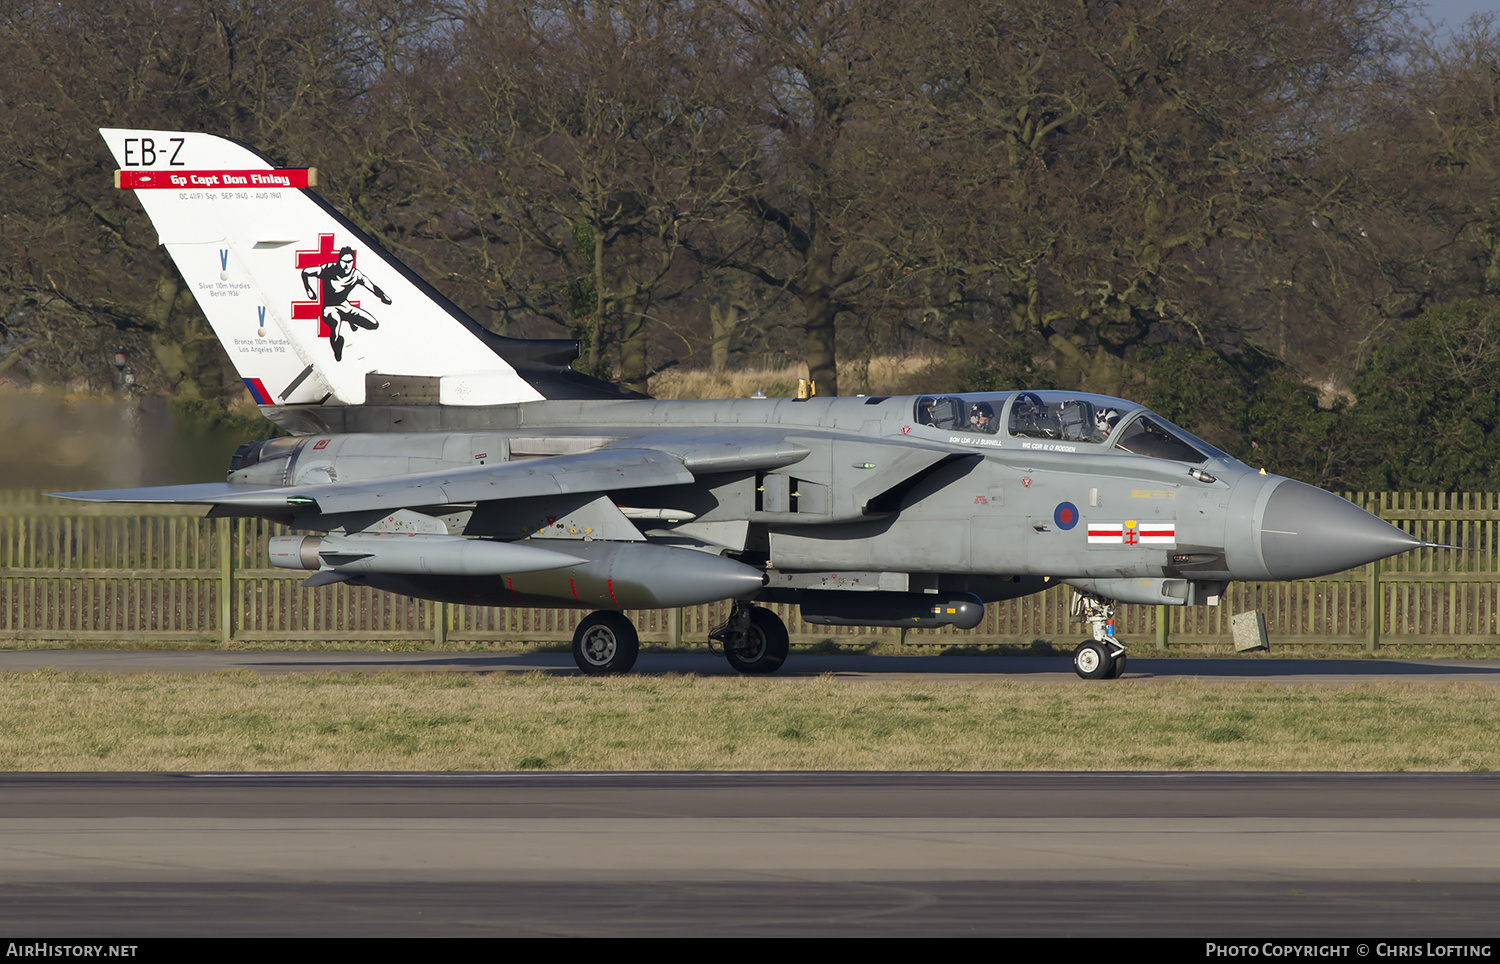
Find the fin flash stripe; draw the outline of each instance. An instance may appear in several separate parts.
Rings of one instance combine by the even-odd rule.
[[[244,383],[258,405],[269,406],[276,404],[260,378],[243,378]]]

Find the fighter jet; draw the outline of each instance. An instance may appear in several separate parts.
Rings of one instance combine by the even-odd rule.
[[[311,572],[305,585],[351,582],[420,598],[492,606],[564,606],[590,610],[573,636],[573,656],[584,674],[624,673],[635,663],[639,637],[623,611],[732,601],[729,618],[710,637],[740,673],[774,673],[789,654],[787,627],[763,602],[793,603],[811,624],[972,628],[989,604],[1065,584],[1091,633],[1074,651],[1074,669],[1084,678],[1114,678],[1126,667],[1126,646],[1113,630],[1117,604],[1213,605],[1231,580],[1291,580],[1336,572],[1421,546],[1422,542],[1331,493],[1250,467],[1134,402],[1081,392],[1019,391],[860,397],[663,401],[637,396],[571,370],[577,342],[509,339],[486,330],[318,197],[312,170],[284,170],[245,144],[199,132],[104,130],[122,188],[133,189],[264,415],[291,435],[239,447],[224,482],[66,494],[73,500],[208,505],[210,515],[267,517],[302,533],[271,539],[272,564]]]

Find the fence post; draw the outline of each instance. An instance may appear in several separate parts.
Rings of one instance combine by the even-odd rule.
[[[682,642],[684,619],[684,609],[676,608],[669,611],[668,618],[669,642],[673,648],[681,647]]]
[[[230,644],[234,635],[233,616],[233,596],[234,588],[232,538],[232,520],[228,518],[220,518],[215,521],[218,546],[218,567],[220,571],[220,578],[218,590],[218,616],[220,643],[226,646]]]
[[[1168,607],[1164,605],[1156,605],[1156,612],[1155,645],[1157,650],[1165,650],[1168,637]]]
[[[434,602],[434,625],[433,640],[435,645],[442,646],[446,644],[448,636],[449,624],[451,613],[451,604],[447,602]]]
[[[1378,562],[1367,563],[1366,594],[1366,617],[1367,621],[1366,638],[1366,652],[1373,654],[1379,644],[1380,628],[1383,612],[1381,593],[1382,592],[1378,576]]]

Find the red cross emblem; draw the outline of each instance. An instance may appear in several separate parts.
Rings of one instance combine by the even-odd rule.
[[[332,263],[338,261],[338,249],[334,243],[334,234],[319,234],[319,246],[313,250],[299,250],[295,251],[296,267],[299,271],[306,268]],[[331,330],[322,316],[322,295],[320,290],[319,299],[315,301],[293,301],[291,316],[293,320],[315,320],[319,321],[318,338],[331,338]],[[359,301],[350,301],[349,304],[358,307]]]

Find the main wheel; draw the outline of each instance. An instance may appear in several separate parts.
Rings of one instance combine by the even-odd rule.
[[[584,618],[575,632],[572,643],[573,656],[579,669],[587,675],[610,675],[623,674],[632,668],[638,655],[639,643],[638,633],[633,625],[623,614],[612,611],[597,611]]]
[[[1093,640],[1085,640],[1075,650],[1073,661],[1076,674],[1085,679],[1099,679],[1108,678],[1114,666],[1115,660],[1105,645]]]
[[[738,672],[748,674],[770,674],[778,670],[783,664],[789,652],[789,635],[784,623],[773,611],[760,607],[754,607],[749,609],[749,627],[744,640],[737,645],[725,645],[725,656],[732,667]]]

